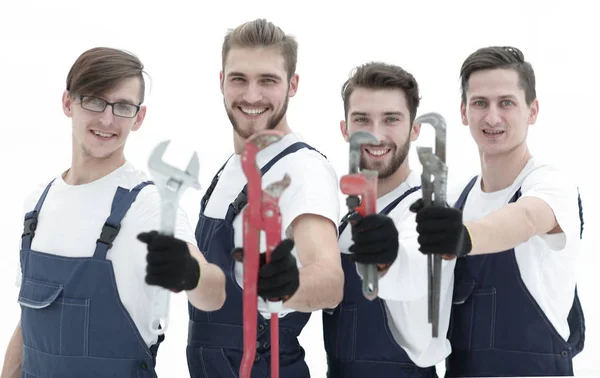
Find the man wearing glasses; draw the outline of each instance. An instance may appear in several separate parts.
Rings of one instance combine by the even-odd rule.
[[[71,167],[33,192],[24,203],[24,231],[21,238],[18,302],[21,306],[21,317],[7,349],[2,377],[132,377],[155,377],[155,360],[158,346],[164,337],[151,331],[152,285],[158,285],[176,292],[185,290],[192,304],[207,311],[219,309],[225,300],[224,275],[216,265],[208,264],[196,247],[194,235],[184,212],[178,209],[174,238],[156,233],[160,223],[160,198],[156,187],[124,157],[124,147],[130,132],[140,129],[145,116],[143,66],[137,57],[123,51],[107,48],[94,48],[82,54],[71,67],[62,101],[64,114],[72,121],[72,160]]]

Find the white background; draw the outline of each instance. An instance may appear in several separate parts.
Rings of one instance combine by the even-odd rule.
[[[478,155],[467,128],[459,123],[459,70],[462,62],[474,49],[488,45],[513,45],[521,49],[536,71],[540,113],[537,123],[530,130],[530,147],[534,154],[568,170],[580,187],[584,203],[586,233],[579,261],[579,291],[587,322],[586,348],[574,361],[576,375],[600,375],[600,314],[597,290],[600,286],[598,220],[599,203],[594,185],[596,174],[600,74],[597,59],[600,28],[592,2],[576,1],[388,1],[345,1],[336,6],[327,2],[245,1],[239,0],[203,5],[199,2],[97,1],[23,1],[2,1],[0,8],[0,119],[3,141],[0,156],[2,179],[0,238],[4,246],[0,278],[1,311],[0,351],[3,355],[20,313],[14,284],[22,222],[22,203],[27,193],[40,183],[45,183],[69,166],[71,148],[70,121],[61,113],[61,98],[69,68],[81,52],[98,45],[129,49],[141,58],[152,78],[147,117],[141,129],[130,136],[125,156],[137,166],[145,170],[149,152],[160,140],[173,139],[165,159],[184,168],[193,150],[199,152],[201,191],[189,191],[182,197],[193,226],[198,218],[199,201],[212,176],[232,150],[232,129],[224,111],[218,78],[221,61],[221,41],[227,29],[254,18],[268,18],[299,40],[299,92],[289,103],[288,119],[291,127],[330,158],[340,175],[347,171],[347,147],[339,133],[339,120],[344,117],[340,89],[352,67],[374,59],[398,64],[414,74],[420,85],[423,100],[418,113],[433,111],[442,113],[448,121],[448,159],[450,187],[479,171]],[[185,354],[187,315],[185,295],[173,297],[170,329],[160,349],[157,369],[160,377],[187,377]],[[315,313],[301,337],[313,378],[326,376],[321,331],[321,313]],[[425,128],[417,144],[432,145],[433,132]],[[414,170],[421,171],[414,149],[410,155]],[[443,364],[439,365],[438,375],[443,376]]]

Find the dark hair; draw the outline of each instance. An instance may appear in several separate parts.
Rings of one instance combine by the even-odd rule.
[[[353,69],[348,80],[343,84],[341,93],[344,105],[344,111],[346,122],[349,109],[349,99],[353,91],[358,87],[373,89],[398,89],[404,92],[410,114],[410,121],[411,125],[416,117],[416,113],[420,101],[418,84],[413,76],[399,66],[378,62],[369,62]]]
[[[524,60],[524,55],[518,48],[507,46],[491,46],[476,50],[464,61],[460,71],[461,87],[461,99],[466,104],[466,93],[470,76],[475,72],[480,70],[495,69],[511,69],[517,72],[519,79],[519,85],[525,92],[526,103],[529,105],[536,99],[535,78],[534,71],[530,63]]]
[[[141,86],[140,89],[140,103],[144,102],[145,88],[145,83],[143,75],[144,66],[136,56],[126,51],[111,48],[101,47],[97,47],[86,51],[78,57],[68,73],[66,81],[66,88],[72,96],[80,94],[87,95],[99,95],[113,88],[123,79],[134,77],[139,77]]]
[[[293,36],[286,35],[282,29],[265,19],[257,19],[242,24],[231,30],[229,30],[224,39],[222,47],[222,66],[224,71],[225,64],[229,51],[234,47],[275,47],[279,48],[284,58],[288,77],[288,81],[295,74],[297,61],[298,48],[298,44]]]

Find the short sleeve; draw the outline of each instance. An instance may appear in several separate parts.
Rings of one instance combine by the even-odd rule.
[[[543,166],[531,172],[524,181],[521,187],[521,198],[526,197],[534,197],[542,200],[550,206],[563,232],[559,234],[548,234],[541,236],[553,250],[563,250],[568,245],[579,240],[582,223],[580,217],[582,214],[580,207],[579,192],[577,187],[568,175],[551,166]]]

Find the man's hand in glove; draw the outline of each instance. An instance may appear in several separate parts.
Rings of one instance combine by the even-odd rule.
[[[446,206],[442,207],[437,205],[425,206],[423,200],[419,199],[411,205],[410,210],[416,213],[416,221],[417,225],[416,229],[419,235],[418,240],[420,247],[420,251],[425,254],[437,254],[446,259],[451,259],[457,256],[461,257],[470,253],[472,248],[471,238],[468,230],[463,223],[461,210]]]
[[[383,214],[372,214],[358,219],[351,227],[353,244],[348,250],[352,253],[349,258],[356,263],[369,264],[377,264],[379,272],[386,269],[397,259],[399,244],[399,235],[394,222],[391,218]]]
[[[299,271],[297,265],[296,258],[290,253],[294,247],[294,241],[290,239],[285,239],[271,252],[271,261],[266,264],[266,253],[260,253],[259,277],[257,287],[257,294],[265,300],[271,300],[275,301],[280,300],[285,301],[291,297],[297,290],[299,286]],[[243,248],[235,248],[232,253],[234,259],[238,261],[243,261]]]
[[[136,237],[147,245],[148,252],[147,257],[147,272],[145,280],[147,284],[159,286],[177,292],[184,290],[191,290],[197,287],[200,277],[200,267],[198,261],[191,255],[186,242],[171,236],[160,234],[156,231],[141,233]]]

